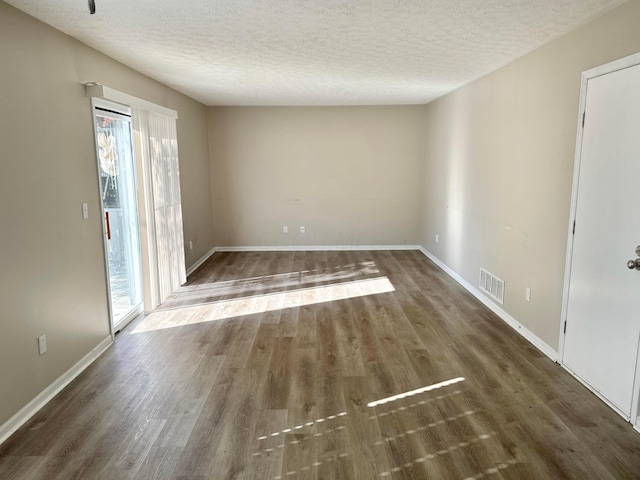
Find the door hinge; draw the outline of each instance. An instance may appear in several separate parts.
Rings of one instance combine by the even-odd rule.
[[[573,223],[572,234],[575,235],[576,226],[576,222],[575,219]]]
[[[563,333],[566,334],[567,328],[567,321],[565,321],[564,324]]]
[[[586,112],[587,111],[583,112],[582,121],[582,126],[584,129],[585,124]]]

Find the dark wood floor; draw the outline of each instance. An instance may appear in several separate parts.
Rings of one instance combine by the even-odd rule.
[[[116,339],[117,344],[0,447],[0,479],[6,479],[312,479],[614,479],[640,478],[640,435],[560,367],[544,356],[418,252],[294,252],[290,253],[217,253],[189,279],[189,284],[152,315],[127,327]],[[418,389],[418,393],[373,406],[367,404]]]

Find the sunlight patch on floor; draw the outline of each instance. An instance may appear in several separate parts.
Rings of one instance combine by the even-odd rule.
[[[463,377],[459,377],[452,379],[424,387],[414,390],[406,392],[382,399],[368,403],[367,406],[370,407],[374,407],[405,398],[444,387],[458,383],[463,381],[466,379]]]
[[[351,281],[357,277],[370,276],[379,276],[380,272],[374,261],[366,261],[357,263],[328,268],[305,270],[224,281],[219,281],[183,286],[173,293],[170,298],[177,301],[204,301],[213,299],[217,297],[247,294],[268,290],[300,288],[310,284],[331,283]]]
[[[232,318],[249,315],[258,314],[281,309],[297,307],[391,292],[396,290],[386,276],[376,278],[294,290],[263,295],[258,295],[214,302],[203,305],[156,311],[147,316],[131,333],[135,334]]]

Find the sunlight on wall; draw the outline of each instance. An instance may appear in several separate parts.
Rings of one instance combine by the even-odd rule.
[[[386,276],[372,279],[347,282],[317,287],[306,288],[264,295],[257,295],[229,300],[223,300],[202,305],[178,308],[171,310],[160,310],[152,313],[148,316],[131,332],[135,334],[238,317],[243,316],[263,313],[277,310],[365,296],[392,292],[396,290]]]
[[[465,103],[463,98],[456,96],[454,102],[453,116],[449,130],[450,134],[446,142],[446,176],[447,180],[446,217],[446,238],[448,239],[447,250],[449,265],[456,269],[462,264],[463,258],[464,215],[465,207],[465,196],[467,188],[466,176],[468,172],[468,167],[465,163],[468,159],[467,147],[469,140],[469,113],[463,110]]]

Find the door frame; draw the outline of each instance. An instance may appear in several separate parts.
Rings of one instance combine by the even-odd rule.
[[[150,313],[159,303],[159,278],[157,272],[157,254],[155,244],[154,223],[152,211],[152,186],[149,178],[151,174],[150,165],[141,154],[139,132],[139,114],[146,111],[162,115],[177,120],[179,115],[177,111],[122,92],[96,82],[82,82],[85,87],[85,96],[92,99],[92,109],[95,102],[107,102],[128,108],[131,112],[133,133],[132,138],[137,173],[139,230],[141,253],[143,284],[143,298],[144,308],[140,314]],[[102,226],[104,231],[104,221]]]
[[[105,269],[108,304],[109,324],[109,331],[114,342],[115,340],[115,334],[144,312],[144,300],[130,312],[118,322],[117,329],[114,322],[113,301],[111,286],[111,277],[109,265],[107,243],[105,240],[107,234],[105,222],[105,210],[102,199],[103,195],[103,187],[100,178],[100,172],[99,147],[96,134],[95,117],[96,106],[112,110],[114,115],[129,115],[130,119],[132,156],[134,172],[137,169],[133,127],[132,110],[130,106],[109,100],[91,97],[91,111],[93,127],[99,197],[99,207],[101,215],[101,225],[103,249],[103,257]],[[145,278],[140,267],[141,294],[144,289]],[[124,110],[130,113],[119,113],[118,110]],[[136,215],[140,223],[139,213],[136,210]],[[138,181],[136,177],[136,190],[138,190]],[[137,191],[135,196],[137,201]],[[137,171],[135,175],[137,178]]]
[[[588,81],[594,78],[635,66],[640,65],[640,53],[637,53],[582,72],[581,81],[580,98],[577,123],[577,130],[569,221],[568,226],[565,270],[558,351],[558,360],[562,367],[575,377],[615,411],[626,419],[622,413],[583,379],[567,368],[564,362],[564,349],[566,336],[565,329],[568,314],[569,292],[573,251],[574,236],[573,232],[577,209],[580,171],[584,130],[583,126],[587,97]],[[636,373],[634,382],[630,421],[636,430],[640,431],[640,414],[639,410],[640,390],[640,349],[636,359]]]

